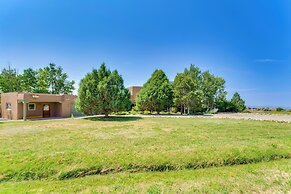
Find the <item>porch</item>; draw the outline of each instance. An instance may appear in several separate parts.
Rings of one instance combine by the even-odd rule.
[[[24,119],[22,120],[31,119],[35,119],[50,118],[54,118],[61,117],[62,115],[62,104],[59,102],[31,102],[23,100],[19,101],[18,102],[18,119]]]

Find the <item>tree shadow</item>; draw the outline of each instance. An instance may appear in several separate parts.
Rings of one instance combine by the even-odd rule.
[[[107,118],[105,117],[99,117],[85,118],[85,120],[96,121],[105,121],[118,122],[122,122],[135,121],[140,120],[143,118],[141,117],[126,116],[122,117],[124,116],[111,116]]]

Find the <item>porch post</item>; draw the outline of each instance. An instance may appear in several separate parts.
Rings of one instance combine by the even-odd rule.
[[[23,105],[23,120],[26,121],[27,117],[27,104],[25,100],[22,101]]]

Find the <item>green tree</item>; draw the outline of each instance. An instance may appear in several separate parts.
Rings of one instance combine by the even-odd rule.
[[[35,92],[37,84],[37,71],[36,71],[31,68],[27,68],[29,69],[25,69],[22,75],[21,80],[21,85],[22,91],[27,92]]]
[[[104,114],[106,118],[110,113],[115,112],[122,111],[126,111],[130,109],[131,104],[129,91],[124,86],[124,82],[122,78],[115,69],[113,72],[106,68],[105,64],[103,63],[98,70],[94,69],[91,73],[89,73],[81,80],[78,92],[77,107],[78,110],[83,113],[89,115]]]
[[[187,109],[187,113],[189,114],[192,112],[201,112],[203,107],[203,101],[204,95],[202,85],[202,77],[200,68],[196,66],[191,64],[189,69],[185,69],[184,72],[185,76],[188,77],[188,85],[192,87],[188,88],[190,89],[186,95],[187,101],[186,105]]]
[[[39,93],[52,93],[49,90],[49,76],[48,69],[44,68],[44,69],[41,68],[37,70],[37,74],[36,79],[37,80],[36,87],[34,91],[34,92]]]
[[[37,73],[37,79],[36,90],[34,91],[41,93],[62,94],[72,94],[73,90],[75,89],[74,86],[75,82],[74,81],[70,81],[69,82],[67,73],[64,73],[62,67],[60,66],[56,66],[56,65],[52,63],[46,67],[42,69],[42,68],[39,69]]]
[[[165,74],[162,70],[156,70],[152,75],[150,79],[144,84],[141,90],[138,95],[137,100],[137,107],[141,110],[157,111],[158,113],[171,107],[173,99],[173,94],[172,87],[169,81],[169,80]]]
[[[174,81],[173,86],[174,100],[174,104],[179,107],[180,107],[181,111],[184,110],[184,114],[186,114],[186,109],[188,114],[189,114],[193,111],[194,112],[201,111],[202,106],[203,92],[201,89],[201,72],[199,68],[193,65],[191,65],[189,69],[185,69],[183,73],[178,73]]]
[[[225,81],[223,78],[215,76],[208,71],[207,71],[202,74],[202,88],[204,96],[204,101],[203,99],[205,111],[208,111],[212,109],[217,108],[218,103],[222,100],[223,100],[226,95],[225,88]]]
[[[184,110],[184,113],[199,112],[212,110],[216,108],[220,108],[225,105],[223,104],[226,99],[225,85],[225,81],[223,78],[215,76],[208,71],[202,73],[198,66],[190,65],[190,69],[185,69],[183,73],[179,73],[175,78],[173,86],[174,96],[174,101],[175,105],[181,108],[181,111]]]
[[[228,112],[230,107],[230,100],[229,102],[226,98],[226,95],[221,95],[219,99],[218,98],[216,102],[215,105],[216,103],[216,108],[217,108],[219,112]]]
[[[239,93],[236,92],[236,94],[235,92],[230,102],[232,107],[231,108],[232,111],[235,112],[242,112],[246,109],[245,102],[240,96]]]
[[[1,71],[0,76],[0,92],[6,93],[7,92],[20,92],[22,91],[21,84],[21,78],[22,76],[18,74],[16,69],[12,68],[9,65],[7,68],[3,68]]]

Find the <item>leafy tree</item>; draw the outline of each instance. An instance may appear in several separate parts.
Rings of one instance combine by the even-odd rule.
[[[129,110],[131,104],[129,91],[124,87],[124,83],[122,78],[115,69],[113,72],[106,68],[105,64],[103,63],[98,70],[94,69],[91,73],[89,73],[81,80],[78,92],[77,109],[81,112],[88,115],[105,114],[106,118],[111,112],[125,111]]]
[[[280,112],[287,111],[283,108],[280,107],[276,108],[276,111]]]
[[[183,109],[185,114],[187,109],[189,115],[191,111],[201,111],[203,95],[203,91],[201,89],[201,72],[199,68],[193,65],[191,65],[189,69],[184,69],[184,73],[180,73],[176,76],[173,84],[174,102],[175,105],[181,108],[181,112]]]
[[[18,74],[16,69],[14,69],[9,66],[7,67],[9,68],[4,68],[1,70],[0,77],[0,92],[6,93],[7,92],[19,92],[22,90],[21,87],[21,75]]]
[[[27,92],[35,92],[37,85],[37,71],[36,71],[31,68],[27,68],[29,69],[25,69],[22,75],[21,80],[21,85],[22,91]]]
[[[52,63],[50,65],[42,69],[41,67],[38,71],[37,76],[36,92],[42,93],[61,94],[70,94],[73,92],[75,83],[76,82],[67,80],[69,78],[68,77],[67,73],[64,73],[62,67],[56,65]]]
[[[202,74],[202,88],[204,96],[204,108],[208,111],[215,108],[221,100],[224,100],[226,93],[224,89],[225,89],[225,81],[223,78],[215,76],[214,75],[209,73],[209,71],[207,71]]]
[[[174,99],[173,97],[174,106],[175,104],[178,108],[179,106],[182,114],[182,112],[183,108],[185,112],[186,109],[185,109],[187,102],[187,96],[191,90],[191,85],[188,83],[191,83],[191,80],[186,76],[182,73],[178,73],[174,80],[173,85],[173,93]]]
[[[173,94],[172,87],[169,81],[169,80],[165,74],[162,70],[156,70],[152,75],[150,79],[144,84],[141,90],[138,95],[137,100],[137,106],[140,110],[144,110],[157,111],[158,113],[171,107],[173,98]]]
[[[173,86],[174,96],[174,102],[176,106],[181,107],[181,112],[184,108],[184,113],[186,113],[186,109],[188,114],[192,112],[196,112],[209,111],[215,108],[219,108],[219,106],[224,106],[223,104],[226,99],[226,93],[224,89],[225,82],[223,78],[218,77],[211,74],[207,71],[202,73],[198,67],[194,65],[190,65],[190,69],[185,69],[183,73],[179,73],[175,78]]]
[[[216,101],[216,108],[217,108],[219,112],[228,112],[230,107],[230,100],[229,102],[226,98],[226,95],[222,96]]]
[[[246,109],[245,102],[240,96],[237,92],[235,93],[234,94],[230,102],[232,107],[231,108],[232,111],[235,112],[242,112]]]
[[[189,115],[192,111],[194,112],[198,112],[202,111],[203,106],[203,102],[204,96],[202,85],[202,78],[201,71],[198,67],[194,65],[190,65],[190,67],[189,69],[185,69],[184,72],[185,76],[187,76],[189,80],[188,85],[190,84],[192,86],[188,89],[190,89],[186,95],[187,99],[187,104],[186,102],[188,113]]]
[[[45,68],[43,69],[41,68],[37,70],[36,83],[36,87],[34,92],[38,93],[53,93],[51,92],[50,92],[49,87],[49,76],[48,76],[49,74],[47,69]]]

